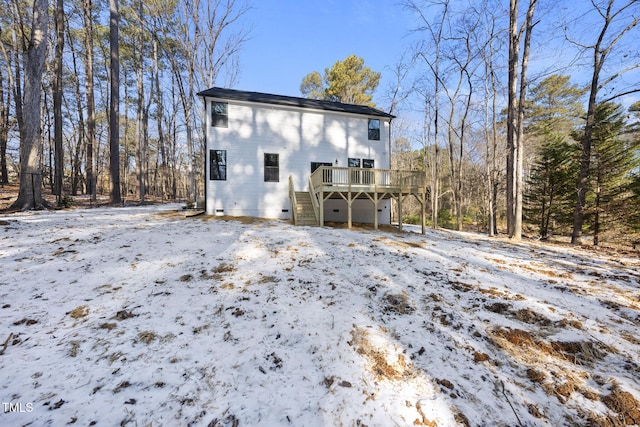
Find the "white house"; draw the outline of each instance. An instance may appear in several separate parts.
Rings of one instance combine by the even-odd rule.
[[[214,87],[199,93],[205,103],[206,153],[206,214],[289,219],[294,218],[290,186],[297,191],[310,191],[310,175],[320,167],[330,167],[332,173],[324,172],[325,180],[337,186],[339,172],[346,170],[349,183],[373,183],[374,178],[367,169],[390,169],[390,128],[392,115],[370,107]],[[325,192],[325,197],[320,197],[321,221],[384,223],[390,223],[390,195],[378,198],[365,197],[362,193],[347,196]],[[316,198],[316,217],[318,203]]]

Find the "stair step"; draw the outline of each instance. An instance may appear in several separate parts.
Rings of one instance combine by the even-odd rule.
[[[317,225],[317,220],[315,214],[311,197],[309,193],[305,191],[295,192],[296,204],[296,225]]]

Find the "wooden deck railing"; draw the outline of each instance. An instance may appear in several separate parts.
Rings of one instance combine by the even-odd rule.
[[[292,217],[295,225],[296,223],[297,225],[297,202],[294,185],[292,176],[290,175],[288,180],[289,186],[289,194],[292,206]]]
[[[324,166],[319,168],[310,175],[310,187],[317,191],[323,190],[328,191],[355,190],[359,191],[394,192],[418,192],[426,187],[425,173],[418,171],[411,171],[363,168],[333,167]]]

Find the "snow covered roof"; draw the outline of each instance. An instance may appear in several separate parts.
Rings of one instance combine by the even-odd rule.
[[[349,113],[393,119],[395,116],[380,110],[367,106],[311,99],[255,92],[214,87],[198,93],[198,96],[241,101],[296,107]]]

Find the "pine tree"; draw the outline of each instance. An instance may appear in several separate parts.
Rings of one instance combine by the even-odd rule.
[[[569,142],[571,132],[577,125],[584,111],[580,103],[580,98],[584,92],[580,87],[570,84],[570,76],[552,75],[542,81],[530,90],[527,112],[527,134],[529,142],[539,138],[540,143],[527,185],[527,191],[525,195],[525,216],[528,221],[538,225],[540,235],[543,239],[559,228],[571,224],[571,211],[575,195],[574,189],[577,176],[577,146]]]
[[[364,60],[355,55],[351,55],[341,61],[336,61],[331,68],[325,68],[324,83],[318,71],[314,71],[305,76],[302,81],[300,87],[301,92],[305,97],[313,99],[322,99],[331,101],[375,107],[375,103],[372,102],[373,94],[379,83],[381,74],[373,71],[368,67],[364,67]]]
[[[588,210],[591,214],[594,239],[594,245],[598,245],[601,237],[601,232],[611,228],[616,224],[621,225],[621,219],[627,216],[628,205],[632,196],[631,188],[633,170],[640,165],[632,143],[629,139],[622,138],[625,123],[621,106],[610,102],[597,105],[595,112],[592,140],[590,182],[589,190],[587,196],[587,204]]]
[[[527,183],[528,190],[525,196],[525,214],[528,221],[539,225],[539,236],[545,240],[555,230],[561,227],[567,227],[571,225],[571,209],[573,205],[574,193],[572,188],[578,173],[576,160],[577,145],[568,143],[563,136],[556,134],[547,137],[538,154]]]

